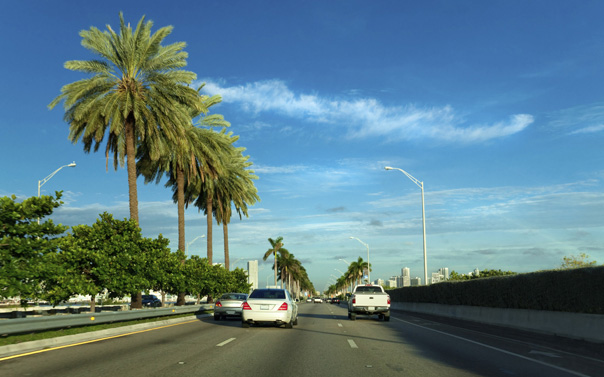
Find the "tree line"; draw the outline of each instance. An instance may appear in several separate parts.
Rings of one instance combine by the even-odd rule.
[[[86,78],[67,84],[61,88],[61,93],[48,105],[51,109],[63,102],[65,110],[64,120],[69,124],[69,140],[74,143],[82,142],[85,152],[96,151],[104,145],[107,169],[111,158],[114,169],[125,166],[127,171],[130,219],[139,224],[137,178],[142,175],[147,183],[159,183],[165,176],[178,212],[178,250],[185,252],[185,207],[192,205],[203,211],[207,219],[207,260],[211,266],[213,261],[212,234],[213,218],[223,226],[225,261],[225,268],[229,271],[228,226],[234,211],[241,217],[248,216],[248,207],[260,200],[253,180],[258,179],[250,168],[249,156],[244,156],[245,148],[234,146],[239,137],[225,130],[231,125],[221,114],[210,114],[210,108],[222,101],[220,95],[209,96],[202,93],[203,84],[196,88],[191,86],[197,78],[196,74],[183,69],[187,64],[188,53],[184,51],[186,42],[178,42],[166,45],[161,44],[172,31],[172,26],[163,27],[152,33],[153,23],[142,17],[134,28],[119,13],[120,25],[117,31],[107,24],[105,32],[95,27],[80,32],[83,46],[98,58],[90,60],[70,60],[63,65],[66,69],[85,74]],[[139,292],[131,298],[133,307],[141,307],[141,296]],[[185,300],[181,294],[179,301]]]
[[[64,234],[68,227],[48,219],[38,224],[37,219],[47,217],[60,205],[61,191],[53,196],[30,197],[19,203],[15,196],[0,198],[0,299],[20,297],[24,305],[30,300],[43,300],[55,305],[77,295],[90,295],[93,312],[96,297],[102,293],[112,298],[121,298],[137,292],[153,290],[162,292],[162,303],[165,302],[165,294],[187,294],[199,297],[208,296],[215,297],[224,292],[248,292],[250,288],[245,271],[239,268],[230,272],[222,266],[209,263],[208,259],[197,256],[186,256],[182,250],[171,252],[168,246],[169,240],[160,235],[156,238],[145,238],[135,221],[131,219],[118,220],[108,213],[102,213],[94,224],[72,226],[70,234]]]

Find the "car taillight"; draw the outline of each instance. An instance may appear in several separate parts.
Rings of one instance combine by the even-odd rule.
[[[222,307],[222,305],[220,301],[217,301],[215,304],[216,307]]]
[[[278,310],[288,310],[288,305],[285,301],[279,308]]]
[[[246,302],[245,301],[242,305],[243,310],[252,310],[248,303]]]

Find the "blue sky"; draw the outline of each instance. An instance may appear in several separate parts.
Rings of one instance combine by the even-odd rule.
[[[2,51],[0,97],[0,195],[36,196],[37,181],[74,160],[78,167],[63,169],[41,188],[44,195],[63,189],[65,204],[52,215],[53,220],[70,226],[93,223],[104,210],[120,218],[128,217],[126,170],[106,171],[104,153],[84,154],[82,144],[70,144],[61,106],[49,111],[47,106],[63,86],[82,77],[63,68],[64,61],[92,58],[80,44],[79,30],[119,25],[119,11],[134,25],[144,15],[158,27],[175,26],[165,43],[187,42],[188,65],[209,92],[223,95],[223,103],[213,109],[227,118],[254,165],[261,202],[251,208],[249,219],[234,219],[229,227],[231,262],[242,268],[247,260],[260,258],[269,247],[268,238],[284,237],[285,245],[304,265],[317,289],[322,290],[347,268],[344,262],[366,257],[366,247],[349,237],[357,237],[370,246],[371,277],[387,279],[409,266],[412,276],[423,277],[421,190],[400,171],[384,171],[384,165],[403,169],[425,184],[428,273],[444,266],[463,274],[476,268],[525,272],[558,267],[564,256],[583,253],[604,264],[604,85],[604,3],[597,1],[547,1],[220,1],[123,2],[37,1],[5,2],[0,17]],[[165,236],[177,243],[177,213],[168,188],[138,182],[140,222],[145,237]],[[192,207],[186,214],[186,236],[190,254],[205,255],[205,217]],[[221,228],[214,227],[214,262],[223,260]],[[261,263],[260,281],[269,280],[271,265]]]

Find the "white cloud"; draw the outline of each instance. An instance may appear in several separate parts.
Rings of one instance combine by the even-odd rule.
[[[604,131],[604,124],[600,124],[602,125],[591,126],[579,129],[569,133],[571,134],[569,135],[579,134],[594,133],[602,131]]]
[[[296,94],[281,80],[267,80],[230,87],[209,80],[205,88],[211,94],[221,94],[225,103],[238,103],[246,111],[258,114],[262,112],[273,112],[277,114],[307,121],[340,125],[348,128],[348,137],[353,138],[378,137],[400,140],[421,139],[425,138],[449,142],[475,143],[508,136],[520,132],[534,122],[533,116],[526,114],[511,115],[509,120],[489,125],[467,125],[455,112],[451,106],[421,108],[413,105],[390,107],[384,106],[376,98],[346,99],[333,99],[321,97],[315,94]]]

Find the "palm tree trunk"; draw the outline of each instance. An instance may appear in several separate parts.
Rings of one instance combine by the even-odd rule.
[[[228,236],[228,226],[225,220],[223,218],[223,233],[224,243],[225,263],[225,268],[228,272],[229,270],[229,262],[230,264],[229,257]]]
[[[184,252],[186,247],[185,240],[185,200],[184,187],[185,185],[184,172],[182,168],[178,168],[177,172],[177,190],[178,224],[178,249]]]
[[[212,204],[212,197],[208,192],[207,199],[206,209],[207,217],[207,257],[209,265],[211,266],[213,265],[212,258],[213,260],[212,239],[212,223],[213,219]]]
[[[178,249],[183,252],[186,251],[185,236],[185,208],[184,188],[185,184],[184,173],[183,169],[179,167],[176,172],[177,188],[177,197],[178,219]],[[183,292],[179,292],[177,298],[176,306],[182,306],[186,305],[186,294]],[[184,259],[181,261],[184,266],[185,262]]]
[[[135,221],[138,226],[139,224],[137,191],[136,178],[137,180],[136,167],[136,140],[134,126],[134,118],[132,113],[130,113],[127,118],[125,124],[125,136],[128,183],[130,219]],[[138,309],[142,308],[142,292],[138,292],[131,295],[131,308]]]

